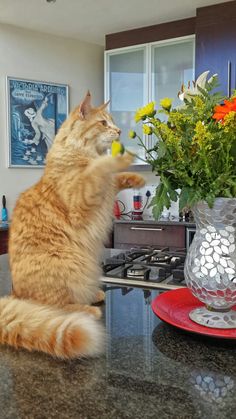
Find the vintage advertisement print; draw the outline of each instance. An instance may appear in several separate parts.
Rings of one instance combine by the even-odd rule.
[[[9,167],[44,167],[46,155],[51,146],[55,136],[59,128],[68,115],[68,86],[66,85],[35,81],[8,77],[7,82],[8,116],[8,143]]]

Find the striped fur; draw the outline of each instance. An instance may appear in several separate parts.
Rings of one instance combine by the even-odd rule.
[[[132,158],[128,153],[114,157],[106,155],[106,151],[120,132],[105,109],[105,104],[97,108],[92,108],[88,94],[83,102],[71,113],[60,129],[48,154],[44,174],[37,184],[21,194],[14,209],[10,231],[9,250],[11,271],[13,283],[13,292],[11,297],[0,300],[0,343],[33,350],[39,350],[63,358],[70,358],[84,356],[94,356],[101,352],[104,345],[104,335],[102,327],[97,320],[101,317],[101,310],[91,305],[102,298],[99,279],[101,275],[100,266],[101,253],[112,224],[112,212],[115,195],[119,189],[142,186],[144,182],[142,176],[132,173],[119,173],[130,165]]]
[[[103,351],[104,345],[104,332],[103,327],[90,316],[83,313],[67,313],[62,309],[55,308],[9,297],[6,297],[0,300],[0,337],[1,343],[10,345],[16,348],[22,347],[30,351],[35,350],[41,351],[60,358],[75,358],[83,356],[98,355]]]

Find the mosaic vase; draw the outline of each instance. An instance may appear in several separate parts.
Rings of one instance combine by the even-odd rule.
[[[192,320],[204,326],[218,328],[236,328],[236,311],[231,309],[236,303],[236,202],[236,198],[216,198],[213,208],[209,208],[207,203],[203,201],[200,202],[193,207],[193,212],[196,224],[196,232],[190,247],[186,258],[184,271],[187,285],[195,296],[206,305],[202,307],[192,310],[189,315]]]

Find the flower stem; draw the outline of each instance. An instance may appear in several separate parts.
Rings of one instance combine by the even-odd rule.
[[[151,160],[155,161],[153,160],[155,160],[152,155],[150,151],[146,146],[139,135],[137,135],[137,137],[139,140],[140,144],[137,145],[141,145],[144,149],[146,153],[150,156]],[[139,159],[144,161],[146,161],[141,158],[137,156]]]
[[[146,163],[148,162],[144,159],[140,157],[136,154],[132,152],[127,149],[125,149],[126,152],[131,155],[144,162]]]

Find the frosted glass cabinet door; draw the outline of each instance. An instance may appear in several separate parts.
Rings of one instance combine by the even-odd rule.
[[[147,70],[146,49],[142,47],[137,48],[122,49],[122,52],[114,52],[106,53],[106,81],[105,92],[106,100],[110,99],[110,110],[115,122],[122,132],[120,137],[123,144],[129,149],[137,154],[141,157],[144,157],[144,150],[137,147],[137,139],[131,140],[128,135],[130,130],[134,130],[142,136],[141,123],[139,127],[134,120],[135,111],[140,107],[144,106],[148,101]],[[138,159],[135,163],[139,163]]]
[[[152,75],[151,90],[152,100],[156,100],[156,106],[160,108],[159,103],[161,98],[168,97],[173,99],[173,107],[178,106],[183,103],[178,98],[177,94],[180,90],[182,84],[187,85],[189,81],[194,80],[194,38],[169,42],[156,44],[152,45],[151,58],[152,56]]]

